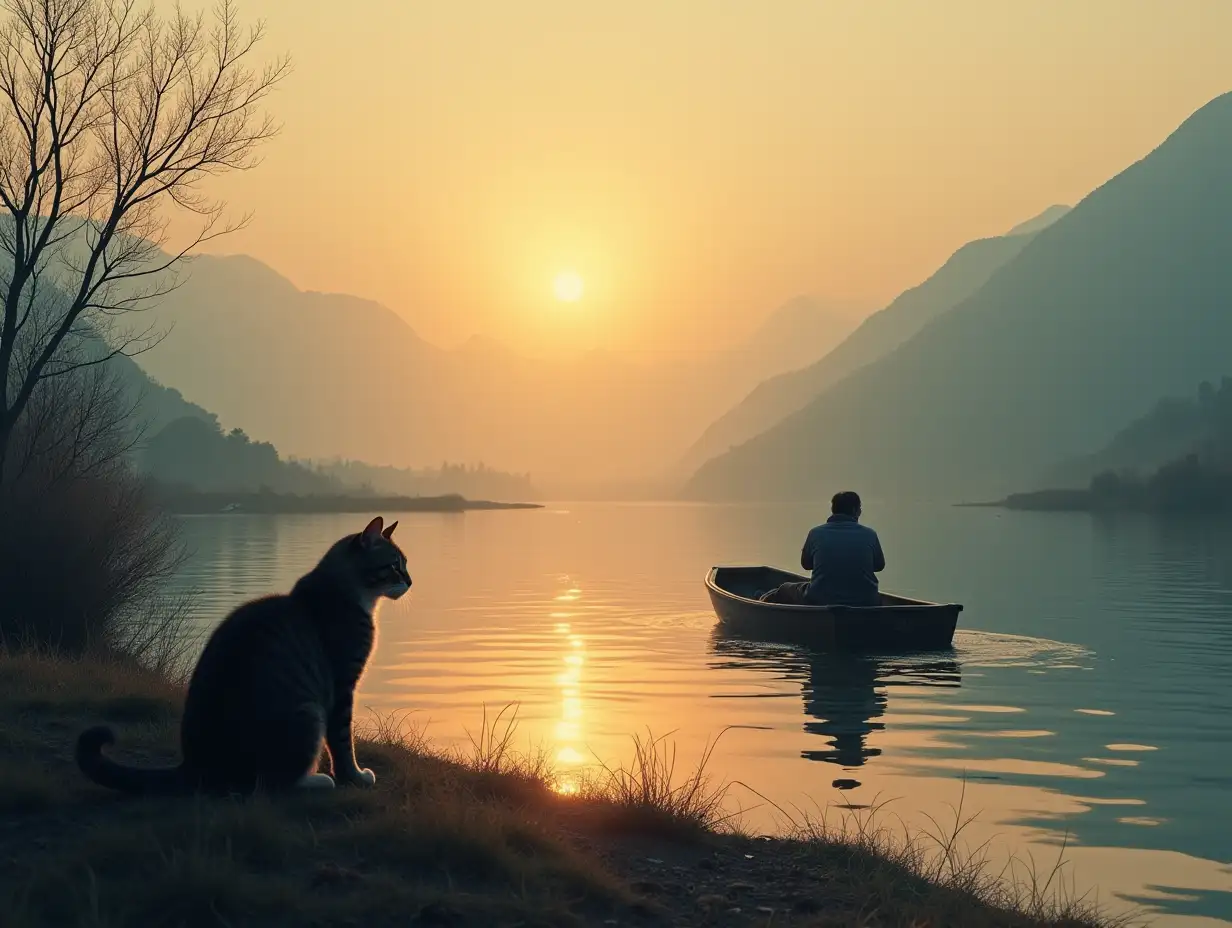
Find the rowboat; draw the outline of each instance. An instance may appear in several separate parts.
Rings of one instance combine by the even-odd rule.
[[[727,633],[747,639],[803,645],[826,650],[887,651],[899,652],[950,648],[962,605],[927,602],[883,592],[880,605],[868,607],[791,605],[760,602],[759,595],[784,583],[804,581],[809,578],[768,566],[713,566],[705,579],[710,598],[719,621]]]

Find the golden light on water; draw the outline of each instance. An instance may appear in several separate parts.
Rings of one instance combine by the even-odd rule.
[[[557,622],[554,628],[561,641],[562,651],[560,658],[563,667],[556,677],[556,682],[560,689],[560,715],[555,725],[554,732],[557,748],[555,762],[563,767],[579,767],[587,762],[581,748],[584,743],[583,722],[584,712],[582,696],[582,671],[585,664],[585,643],[583,638],[573,630],[569,623]],[[576,774],[566,772],[557,777],[552,789],[563,795],[576,795],[579,789]],[[558,595],[556,599],[578,600],[582,594],[580,587],[567,578],[562,578],[566,585],[566,592]],[[567,615],[557,613],[552,618],[561,618]]]

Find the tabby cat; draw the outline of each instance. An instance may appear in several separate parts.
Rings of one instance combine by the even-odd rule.
[[[181,726],[182,763],[174,768],[144,769],[122,765],[103,755],[102,748],[115,742],[113,732],[103,725],[83,732],[77,741],[76,760],[85,775],[102,786],[127,792],[157,794],[194,792],[229,793],[287,789],[296,786],[373,785],[376,775],[356,763],[352,734],[353,693],[375,644],[374,612],[380,597],[399,599],[412,586],[404,554],[391,539],[396,522],[382,530],[383,520],[377,516],[362,532],[344,537],[330,547],[317,566],[297,581],[289,594],[267,596],[239,606],[214,630],[191,676]],[[315,772],[324,745],[328,748],[334,776]]]

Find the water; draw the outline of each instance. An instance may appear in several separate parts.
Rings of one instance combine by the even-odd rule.
[[[1145,907],[1159,925],[1232,925],[1232,525],[924,507],[884,511],[872,502],[865,518],[880,531],[888,560],[883,587],[906,595],[965,603],[954,652],[929,656],[848,660],[719,639],[701,578],[713,563],[797,564],[802,535],[819,516],[793,507],[572,504],[537,511],[402,515],[396,537],[407,552],[415,585],[411,596],[382,608],[379,646],[358,702],[375,710],[408,709],[439,743],[462,743],[505,704],[518,703],[519,742],[549,747],[566,783],[584,764],[628,760],[634,733],[669,734],[686,767],[721,733],[711,762],[716,776],[741,782],[730,794],[756,828],[782,827],[783,815],[818,814],[837,803],[886,806],[881,820],[922,828],[978,812],[965,837],[1000,859],[1013,855],[1047,873],[1061,855],[1064,879],[1080,893],[1098,885],[1102,903]],[[245,597],[287,588],[334,538],[362,527],[363,517],[332,516],[206,516],[184,520],[195,553],[180,582],[202,591],[202,622],[215,622]]]

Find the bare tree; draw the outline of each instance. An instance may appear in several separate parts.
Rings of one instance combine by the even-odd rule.
[[[203,194],[199,184],[209,176],[254,166],[256,149],[277,131],[261,104],[290,68],[285,56],[259,67],[250,64],[264,26],[241,27],[232,0],[219,0],[212,18],[179,10],[164,18],[135,0],[0,0],[5,19],[0,25],[0,298],[0,477],[17,423],[41,383],[153,345],[158,333],[121,322],[179,284],[175,268],[195,247],[244,223],[226,223],[222,203]],[[167,249],[168,211],[179,209],[201,220],[187,244]],[[103,338],[106,351],[73,351],[74,340]]]
[[[106,365],[83,365],[71,373],[39,382],[10,436],[3,489],[23,495],[45,493],[59,485],[78,480],[113,476],[127,469],[129,455],[144,433],[136,414],[140,396],[127,394],[118,372]]]

